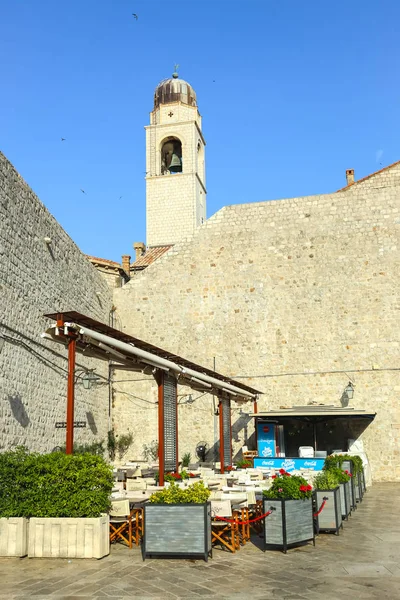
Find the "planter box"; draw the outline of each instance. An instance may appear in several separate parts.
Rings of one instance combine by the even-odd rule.
[[[304,500],[274,499],[264,498],[263,507],[263,512],[265,513],[272,509],[272,513],[264,519],[264,551],[268,548],[277,548],[281,549],[286,553],[289,546],[295,545],[303,542],[312,541],[315,546],[315,541],[313,521],[313,515],[312,498]]]
[[[352,461],[344,461],[342,464],[342,470],[345,471],[347,470],[352,476],[349,483],[350,483],[351,492],[350,497],[351,507],[354,511],[357,507],[356,502],[356,484],[355,479],[356,479],[353,473],[353,465]]]
[[[361,472],[361,478],[363,494],[365,494],[367,488],[366,487],[366,481],[364,467]]]
[[[342,519],[348,520],[348,517],[351,512],[351,485],[349,480],[348,482],[339,484],[340,491],[341,511]]]
[[[142,545],[143,559],[150,557],[167,557],[186,558],[191,557],[204,558],[205,562],[212,553],[211,538],[211,502],[199,504],[186,503],[182,504],[145,504],[144,509],[144,533]]]
[[[342,513],[341,504],[340,487],[338,486],[332,490],[315,490],[316,508],[317,513],[326,497],[326,503],[320,514],[316,516],[317,522],[317,530],[323,532],[333,532],[338,536],[340,527],[342,527]]]
[[[362,502],[363,494],[362,474],[361,475],[361,471],[354,476],[355,480],[355,484],[356,500],[358,502]]]
[[[29,524],[29,533],[28,556],[33,557],[82,558],[101,558],[109,554],[110,547],[109,536],[109,516],[105,515],[97,518],[31,518]]]
[[[24,518],[18,518],[0,518],[0,557],[22,557],[28,555],[28,520]]]

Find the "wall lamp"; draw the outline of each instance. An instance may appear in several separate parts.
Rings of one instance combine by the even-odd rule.
[[[354,385],[350,380],[344,391],[344,393],[350,401],[353,398],[354,394]]]

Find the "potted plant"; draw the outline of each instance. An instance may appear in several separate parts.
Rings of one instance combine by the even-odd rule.
[[[339,468],[347,473],[350,477],[350,503],[351,509],[356,509],[357,494],[356,489],[357,486],[359,490],[358,475],[359,470],[362,469],[362,461],[361,457],[344,454],[337,454],[326,457],[324,467],[325,470],[335,468]]]
[[[191,558],[200,557],[207,561],[212,552],[211,543],[211,504],[208,500],[210,492],[202,482],[197,482],[183,489],[175,483],[170,483],[169,487],[150,495],[149,503],[144,505],[144,534],[142,544],[143,559],[154,556],[161,557]]]
[[[312,540],[315,546],[315,540],[313,522],[312,487],[303,477],[291,475],[281,468],[279,474],[273,476],[273,482],[271,488],[263,492],[263,513],[272,512],[264,520],[264,551],[268,548],[280,548],[286,553],[289,546]]]
[[[26,484],[26,461],[30,458],[25,448],[19,447],[17,449],[0,453],[0,556],[17,557],[22,557],[27,555],[28,551],[28,521],[26,517],[25,503],[28,499],[25,492]]]
[[[330,467],[329,471],[335,475],[339,485],[340,489],[340,495],[341,509],[342,519],[348,520],[348,517],[351,513],[351,475],[347,472],[343,471],[338,467]],[[326,470],[325,466],[324,468],[325,472]]]
[[[342,514],[340,488],[337,475],[333,470],[326,470],[317,474],[314,480],[314,484],[316,508],[315,518],[316,516],[317,531],[329,532],[333,532],[338,536],[340,527],[342,527]]]

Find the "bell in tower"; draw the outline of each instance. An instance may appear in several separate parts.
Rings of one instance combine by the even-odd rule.
[[[168,140],[163,144],[161,152],[162,158],[162,174],[173,173],[178,173],[182,172],[182,147],[181,143],[178,139],[174,138]]]
[[[202,119],[197,106],[196,93],[191,85],[179,77],[175,65],[175,71],[171,77],[160,82],[154,93],[154,105],[150,117],[150,123],[146,128],[146,241],[148,247],[172,245],[189,236],[206,221],[205,153],[205,141],[202,131]]]

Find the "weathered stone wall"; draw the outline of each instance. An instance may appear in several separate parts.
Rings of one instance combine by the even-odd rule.
[[[263,390],[259,410],[306,404],[313,401],[339,406],[342,393],[350,378],[355,382],[355,394],[349,405],[378,414],[361,435],[376,480],[400,480],[400,411],[398,397],[400,391],[399,354],[399,285],[400,169],[398,165],[339,193],[225,207],[198,229],[192,238],[177,245],[123,288],[114,292],[114,300],[126,331],[210,368],[215,356],[217,370]],[[137,436],[131,455],[139,457],[143,443],[156,437],[156,404],[155,386],[148,392],[144,382],[125,382],[115,386],[137,396],[134,407],[121,393],[114,393],[114,422],[128,424]],[[204,438],[212,447],[214,439],[214,421],[211,398],[204,396],[192,405],[181,405],[180,454],[188,450],[193,454],[196,443]],[[233,421],[239,437],[251,434],[251,422],[236,411]],[[234,441],[236,451],[242,441]]]
[[[4,156],[0,153],[0,333],[4,338],[4,345],[0,355],[0,450],[23,444],[33,450],[44,451],[65,443],[65,429],[55,429],[55,421],[66,421],[67,353],[63,346],[41,339],[40,335],[53,322],[42,315],[61,310],[75,310],[107,323],[112,303],[112,293],[104,279],[89,262]],[[76,386],[75,413],[76,420],[87,421],[87,428],[74,430],[78,444],[106,438],[108,427],[108,369],[107,364],[77,356],[77,370],[78,382]],[[103,377],[103,384],[89,390],[84,390],[81,381],[83,367],[95,368],[97,374]],[[45,244],[44,237],[52,238],[50,244]]]

